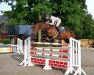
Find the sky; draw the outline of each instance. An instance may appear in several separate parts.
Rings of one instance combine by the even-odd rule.
[[[4,3],[0,3],[0,16],[2,14],[1,11],[7,11],[11,10],[11,8],[7,3],[3,2]]]
[[[94,0],[86,0],[86,3],[88,11],[93,17],[94,19]]]
[[[94,19],[94,0],[86,0],[86,3],[88,11],[93,17]],[[3,2],[3,3],[0,4],[0,15],[2,15],[1,11],[6,11],[11,10],[11,7],[7,5],[9,4]]]

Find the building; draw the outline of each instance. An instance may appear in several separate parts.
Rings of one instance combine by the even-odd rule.
[[[9,18],[5,16],[1,16],[0,14],[0,34],[6,34],[7,33],[7,29],[6,28],[5,23],[8,19]]]

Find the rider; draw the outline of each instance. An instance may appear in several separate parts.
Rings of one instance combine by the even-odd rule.
[[[59,32],[59,26],[61,22],[61,19],[58,17],[53,16],[53,15],[48,14],[44,15],[46,16],[46,20],[48,21],[45,22],[51,25],[55,25],[55,26]]]

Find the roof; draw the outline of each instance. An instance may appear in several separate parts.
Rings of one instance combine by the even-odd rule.
[[[34,26],[30,25],[18,25],[19,27],[19,34],[22,34],[31,35],[32,27]]]
[[[2,25],[7,19],[8,21],[8,17],[0,15],[0,25]]]

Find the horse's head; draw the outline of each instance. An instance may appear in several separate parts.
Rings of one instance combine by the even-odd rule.
[[[35,24],[31,35],[33,37],[32,40],[35,36],[36,38],[36,35],[40,29],[46,30],[51,26],[45,23],[39,22]]]
[[[50,26],[48,24],[40,22],[36,23],[34,26],[34,30],[33,28],[32,34],[36,35],[40,29],[44,29],[44,30],[48,28]]]
[[[36,23],[33,28],[31,35],[31,40],[35,39],[36,38],[36,34],[37,34],[40,28],[40,23]]]
[[[33,30],[31,34],[32,37],[35,38],[39,30],[42,29],[43,25],[43,23],[39,22],[35,24]]]
[[[39,24],[41,23],[36,23],[34,26],[32,33],[32,34],[36,35],[37,34],[39,30],[41,25]]]

